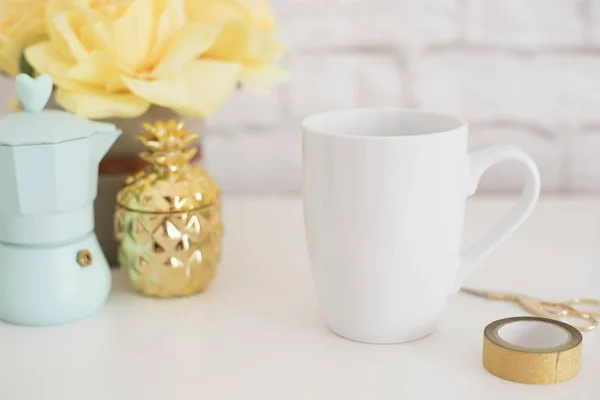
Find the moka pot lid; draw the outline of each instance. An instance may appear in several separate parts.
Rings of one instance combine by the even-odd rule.
[[[52,78],[48,75],[41,75],[35,79],[21,73],[16,79],[16,86],[20,101],[23,107],[24,111],[11,114],[0,118],[0,145],[9,146],[15,146],[53,144],[80,139],[87,138],[97,133],[112,131],[116,129],[115,125],[107,123],[88,120],[60,110],[44,110],[52,92],[53,86]]]

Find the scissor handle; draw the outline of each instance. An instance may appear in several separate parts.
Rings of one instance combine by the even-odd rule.
[[[577,310],[582,313],[590,315],[597,318],[600,318],[600,300],[596,299],[588,298],[578,298],[580,297],[572,299],[571,301],[564,303],[568,306]],[[584,310],[578,307],[579,305],[592,306],[593,310],[586,309]]]
[[[526,310],[532,314],[540,317],[554,319],[558,318],[562,313],[564,309],[563,305],[561,304],[549,302],[539,299],[527,296],[518,295],[509,300],[515,301],[519,304]]]
[[[550,302],[538,299],[521,296],[516,299],[518,303],[531,313],[535,315],[547,318],[562,320],[566,318],[578,319],[586,322],[582,325],[578,324],[570,324],[580,331],[591,331],[597,328],[598,324],[597,316],[572,307],[570,302],[568,303],[564,303]],[[573,299],[578,301],[583,299]]]
[[[596,317],[590,314],[585,313],[577,309],[567,306],[562,310],[561,317],[563,317],[558,319],[564,319],[565,317],[578,319],[588,322],[584,325],[571,324],[580,331],[591,331],[596,329],[598,325],[598,321]]]
[[[587,322],[583,325],[570,323],[574,327],[580,331],[591,331],[596,329],[598,325],[598,320],[596,316],[572,307],[566,303],[553,303],[541,301],[540,304],[540,312],[550,316],[551,319],[564,320],[565,318],[578,319]]]

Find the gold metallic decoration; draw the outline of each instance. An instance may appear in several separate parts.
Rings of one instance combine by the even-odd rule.
[[[93,257],[90,251],[88,250],[80,250],[77,254],[77,263],[82,267],[87,267],[91,265],[93,261]]]
[[[577,298],[564,302],[552,302],[524,295],[511,293],[488,291],[464,287],[460,290],[465,293],[491,300],[515,302],[528,312],[536,316],[558,320],[562,320],[566,318],[582,320],[583,324],[574,327],[581,331],[591,331],[596,329],[598,325],[598,318],[600,318],[600,300],[587,298]],[[591,309],[595,307],[595,311]]]
[[[499,320],[491,323],[484,329],[483,356],[482,361],[486,370],[497,377],[510,381],[528,384],[549,384],[563,382],[574,378],[580,371],[582,335],[578,330],[571,326],[562,322],[550,319],[534,317],[515,317]],[[550,346],[538,346],[530,348],[511,343],[503,339],[500,330],[507,325],[532,321],[546,325],[546,328],[564,330],[561,334],[565,338],[562,343]],[[532,334],[535,330],[527,333]],[[541,332],[537,331],[538,337]]]
[[[150,163],[149,167],[128,178],[123,189],[117,194],[117,208],[115,216],[115,232],[119,245],[119,263],[127,269],[132,285],[135,290],[150,296],[169,297],[190,295],[204,290],[213,279],[221,256],[222,231],[220,189],[205,171],[189,163],[197,152],[196,148],[185,149],[199,136],[184,129],[184,122],[171,121],[143,125],[148,134],[137,137],[149,149],[139,156]]]

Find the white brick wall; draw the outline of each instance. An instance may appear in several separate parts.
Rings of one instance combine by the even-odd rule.
[[[471,149],[499,143],[519,145],[530,153],[539,164],[545,191],[600,191],[600,0],[270,0],[280,18],[280,35],[292,49],[282,60],[292,73],[292,80],[265,97],[253,97],[246,93],[237,93],[219,114],[209,121],[205,141],[206,164],[225,190],[259,191],[264,190],[299,191],[301,176],[301,153],[298,123],[307,114],[335,108],[383,105],[432,108],[457,113],[469,119],[471,127]],[[499,166],[484,177],[482,184],[485,190],[515,190],[521,185],[518,176],[510,167]],[[7,82],[0,82],[0,93],[7,92]]]
[[[419,106],[446,110],[460,114],[471,120],[482,121],[505,120],[534,124],[550,127],[566,123],[573,125],[597,121],[600,114],[600,57],[593,54],[576,54],[513,53],[502,50],[474,50],[461,48],[430,51],[419,62],[414,86],[416,98]]]
[[[566,168],[564,169],[565,181],[565,190],[574,191],[582,191],[580,190],[600,192],[600,125],[584,127],[584,128],[570,136],[566,145],[565,160]]]
[[[346,53],[317,52],[313,53],[299,54],[294,57],[292,68],[293,79],[290,83],[290,90],[291,110],[293,115],[301,117],[310,114],[338,108],[343,108],[400,104],[406,91],[399,70],[399,60],[393,54],[373,52],[366,59],[363,52],[354,53],[350,52]]]
[[[563,46],[583,46],[585,26],[581,22],[583,10],[581,5],[586,2],[574,0],[468,0],[465,8],[466,16],[466,38],[469,43],[486,46],[491,45],[514,47]]]

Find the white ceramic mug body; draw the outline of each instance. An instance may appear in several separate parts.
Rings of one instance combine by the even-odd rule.
[[[531,211],[539,193],[539,177],[532,160],[515,148],[492,148],[477,161],[467,153],[468,130],[465,122],[453,116],[423,111],[392,109],[362,109],[326,113],[310,117],[303,122],[304,207],[308,246],[314,279],[320,303],[330,328],[343,337],[368,343],[398,343],[418,339],[433,332],[445,308],[448,294],[454,292],[476,263],[515,229]],[[495,232],[491,232],[472,252],[461,257],[460,246],[467,197],[473,193],[480,175],[490,166],[505,159],[520,161],[525,166],[527,186],[522,202]]]

